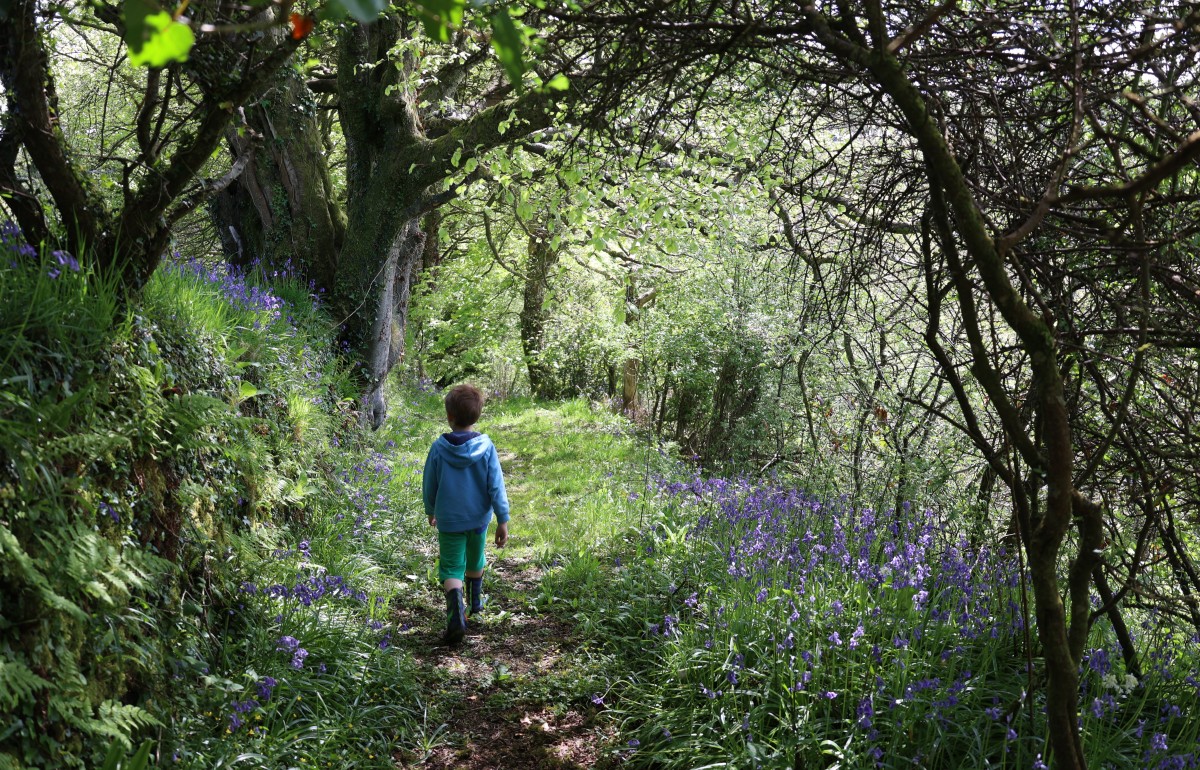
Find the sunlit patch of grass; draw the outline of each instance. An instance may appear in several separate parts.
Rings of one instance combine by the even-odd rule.
[[[520,524],[521,545],[545,559],[581,547],[601,551],[614,535],[632,523],[637,513],[626,489],[641,450],[628,422],[619,416],[591,409],[585,401],[568,401],[560,404],[529,406],[520,403],[506,404],[488,429],[501,452],[512,456],[505,470],[511,480],[510,496],[515,512],[527,516],[527,523]]]
[[[477,428],[492,437],[500,456],[512,510],[509,547],[494,558],[535,557],[547,563],[562,553],[584,548],[595,551],[603,550],[616,534],[637,523],[640,510],[634,490],[644,485],[646,453],[625,418],[599,409],[582,400],[545,404],[521,398],[488,403]],[[383,430],[383,440],[396,441],[398,464],[415,467],[423,464],[428,447],[446,428],[440,394],[406,390],[393,397],[394,410]],[[418,498],[412,511],[396,512],[402,516],[422,517]]]

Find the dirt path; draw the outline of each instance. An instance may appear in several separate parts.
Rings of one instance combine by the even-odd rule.
[[[554,680],[569,678],[575,643],[570,625],[536,608],[542,574],[527,557],[490,561],[484,592],[491,596],[484,612],[470,624],[465,642],[454,650],[440,643],[444,622],[444,599],[433,589],[422,593],[419,605],[400,611],[396,620],[412,629],[395,641],[412,655],[418,666],[429,713],[422,746],[396,755],[400,767],[440,770],[502,770],[594,768],[603,764],[606,731],[595,723],[593,712],[553,701]]]

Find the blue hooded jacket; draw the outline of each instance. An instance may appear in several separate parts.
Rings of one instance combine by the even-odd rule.
[[[436,518],[438,530],[442,532],[466,532],[488,527],[493,510],[499,523],[508,522],[510,508],[496,448],[487,434],[450,433],[441,435],[430,448],[423,472],[423,498],[426,515]]]

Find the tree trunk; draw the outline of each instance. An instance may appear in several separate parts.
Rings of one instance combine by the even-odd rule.
[[[638,384],[640,365],[640,359],[632,355],[624,361],[622,368],[622,389],[623,411],[630,416],[635,416],[638,408]]]
[[[623,411],[631,417],[636,416],[639,406],[639,382],[641,362],[636,343],[622,365],[622,385]],[[625,279],[625,327],[631,330],[639,321],[642,310],[656,299],[657,289],[652,287],[639,297],[635,281],[634,274],[631,270]]]
[[[386,202],[376,200],[383,205],[374,227],[366,225],[372,219],[365,213],[351,214],[350,222],[356,225],[348,230],[335,286],[333,307],[336,317],[343,322],[341,334],[364,357],[360,375],[364,390],[362,402],[363,420],[373,428],[379,428],[387,414],[385,388],[387,375],[402,357],[413,273],[421,258],[426,238],[414,216],[405,219]]]
[[[520,314],[520,333],[531,390],[534,396],[540,398],[551,398],[549,369],[541,357],[544,345],[544,329],[546,318],[545,297],[549,281],[549,274],[558,259],[559,251],[553,247],[549,233],[545,228],[539,227],[530,230],[522,308]]]
[[[366,296],[374,295],[375,310],[366,355],[366,390],[364,401],[366,417],[373,429],[378,429],[387,413],[385,390],[387,376],[403,357],[405,336],[411,288],[411,280],[423,249],[426,236],[419,230],[417,219],[410,219],[403,226],[388,250],[384,265],[376,284]]]
[[[345,236],[345,216],[337,203],[328,168],[313,94],[295,72],[289,72],[264,100],[246,107],[244,112],[248,128],[257,136],[253,138],[243,129],[226,130],[225,139],[234,160],[250,153],[251,159],[237,182],[215,197],[210,207],[223,249],[229,262],[244,266],[259,262],[278,268],[290,263],[305,277],[327,292],[333,288],[338,255]]]
[[[640,360],[635,349],[631,350],[622,364],[621,373],[622,395],[622,411],[631,417],[636,416],[639,396],[638,389],[638,382],[640,370]],[[627,329],[632,329],[636,323],[640,314],[637,304],[637,291],[632,273],[626,277],[624,291],[625,313],[624,322]]]

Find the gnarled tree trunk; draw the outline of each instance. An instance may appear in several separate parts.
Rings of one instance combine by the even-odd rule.
[[[338,204],[325,158],[326,150],[316,115],[317,106],[310,88],[292,71],[260,101],[244,108],[246,123],[252,134],[240,128],[227,129],[225,139],[234,159],[251,155],[239,180],[214,198],[210,207],[224,252],[231,263],[244,266],[260,261],[276,268],[290,262],[321,289],[331,290],[336,273],[337,259],[345,234],[345,216]]]

